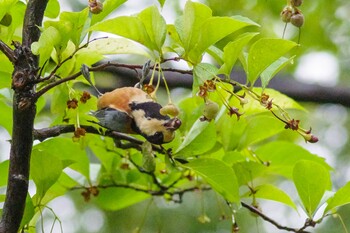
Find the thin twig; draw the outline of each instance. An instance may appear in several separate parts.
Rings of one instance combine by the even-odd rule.
[[[80,70],[78,72],[67,77],[62,79],[60,79],[47,85],[36,93],[35,95],[35,99],[37,99],[44,94],[53,88],[65,82],[67,82],[73,80],[77,78],[82,74]],[[95,72],[97,71],[101,71],[108,67],[126,68],[129,69],[134,70],[139,69],[141,70],[143,66],[139,65],[133,65],[120,63],[112,62],[107,62],[97,66],[91,67],[90,66],[89,71]],[[165,72],[175,72],[183,74],[192,74],[192,70],[185,70],[170,68],[163,68],[162,71]],[[160,68],[156,68],[157,71]]]
[[[14,63],[15,61],[16,60],[14,51],[5,43],[1,40],[0,41],[0,51],[2,51],[11,62]]]
[[[270,223],[279,229],[292,232],[301,233],[309,233],[308,231],[304,231],[304,229],[312,225],[307,225],[306,226],[307,222],[305,224],[302,228],[298,229],[285,226],[284,226],[280,224],[274,220],[267,216],[258,209],[255,207],[250,205],[243,202],[241,202],[242,206],[246,208],[253,213],[257,214],[259,216],[266,221]]]
[[[66,62],[73,58],[76,53],[82,49],[88,47],[89,44],[94,41],[101,39],[108,38],[106,37],[102,37],[100,38],[95,38],[87,42],[81,46],[76,49],[75,50],[73,53],[62,61],[58,63],[48,76],[41,79],[36,79],[36,83],[44,82],[45,81],[49,80],[53,77],[54,77],[58,69]]]

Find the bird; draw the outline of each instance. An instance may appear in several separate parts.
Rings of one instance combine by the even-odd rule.
[[[147,93],[140,89],[135,87],[122,87],[100,95],[97,102],[97,111],[92,112],[92,115],[98,119],[98,124],[103,127],[112,130],[123,133],[132,134],[138,134],[142,136],[151,143],[156,144],[162,144],[171,142],[175,136],[175,132],[181,125],[181,120],[176,117],[172,118],[166,115],[162,115],[160,111],[163,107],[153,99]]]
[[[175,136],[175,132],[181,125],[181,120],[176,117],[170,118],[166,113],[173,113],[166,108],[164,108],[158,103],[148,94],[140,88],[136,87],[141,85],[137,85],[134,87],[123,87],[114,89],[113,91],[102,94],[91,81],[88,65],[83,64],[81,68],[81,72],[83,76],[96,91],[98,94],[97,111],[91,111],[90,114],[94,116],[98,121],[97,124],[105,128],[122,133],[133,134],[138,134],[144,137],[148,142],[159,145],[171,142]]]

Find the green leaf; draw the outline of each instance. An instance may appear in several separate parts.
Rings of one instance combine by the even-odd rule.
[[[154,48],[160,53],[165,40],[167,29],[167,28],[165,20],[160,13],[157,7],[155,6],[151,6],[142,11],[138,16],[142,22]]]
[[[224,62],[223,60],[224,52],[220,49],[213,45],[212,45],[205,51],[211,56],[212,56],[217,63],[222,66]]]
[[[198,158],[200,159],[195,159],[184,165],[183,166],[191,169],[204,179],[211,185],[213,189],[219,193],[227,200],[231,202],[239,203],[240,200],[239,195],[239,188],[237,180],[235,173],[232,168],[225,163],[220,160],[215,159],[211,158]]]
[[[203,122],[198,119],[193,125],[189,132],[186,135],[182,143],[175,152],[175,156],[188,157],[195,155],[199,155],[204,153],[208,151],[213,148],[216,142],[216,132],[215,125],[214,121],[208,122],[207,121]]]
[[[298,110],[305,111],[305,109],[297,102],[291,98],[283,94],[278,91],[268,88],[264,89],[260,88],[253,88],[253,91],[258,94],[263,93],[269,95],[269,99],[271,100],[282,109],[287,110]],[[245,113],[244,114],[243,116],[250,117],[257,114],[266,113],[268,112],[268,110],[260,104],[260,102],[255,99],[251,96],[247,94],[246,94],[244,98],[246,99],[248,103],[244,104],[244,105],[241,111]],[[239,106],[240,104],[239,100],[237,98],[233,98],[230,102],[231,105],[235,106]],[[240,91],[236,94],[240,95],[244,95],[244,91]],[[278,111],[274,111],[278,115]]]
[[[102,140],[101,140],[98,135],[94,136],[89,144],[89,147],[97,158],[99,159],[104,168],[108,174],[112,174],[113,170],[116,166],[119,161],[120,161],[120,157],[116,155],[117,151],[112,150],[116,148],[110,148],[110,147],[115,145],[113,144],[109,146],[106,141],[108,139]]]
[[[164,5],[166,0],[158,0],[158,1],[162,8]]]
[[[94,25],[89,29],[92,31],[97,30],[112,33],[124,37],[137,42],[143,45],[148,48],[153,56],[160,57],[161,49],[164,43],[167,30],[166,31],[167,27],[164,18],[160,14],[158,10],[155,6],[152,6],[147,8],[141,12],[136,16],[124,16],[118,17],[101,22]],[[160,54],[152,54],[155,50]]]
[[[107,16],[115,10],[121,5],[127,1],[125,0],[105,0],[103,3],[103,11],[98,14],[92,14],[91,23],[91,25],[93,25],[99,22],[100,22]]]
[[[350,202],[350,194],[349,196],[350,190],[350,182],[348,182],[348,183],[339,189],[334,195],[334,196],[327,200],[328,205],[327,206],[324,212],[324,214],[325,214],[331,210],[332,210],[338,207],[349,204]]]
[[[238,148],[242,149],[248,146],[262,141],[263,140],[273,136],[285,130],[282,124],[275,117],[268,115],[261,114],[255,116],[248,119],[247,120],[247,125],[241,138]]]
[[[231,17],[212,17],[212,12],[210,8],[203,4],[190,1],[187,1],[184,10],[184,14],[175,21],[175,26],[181,40],[181,44],[185,51],[184,58],[193,64],[197,64],[201,62],[203,53],[212,45],[227,36],[242,28],[253,24]]]
[[[302,160],[295,164],[293,171],[293,180],[301,200],[308,216],[312,219],[313,215],[315,212],[326,190],[330,188],[331,181],[329,172],[323,166],[318,163],[312,161]]]
[[[207,63],[200,63],[196,65],[193,70],[193,88],[192,86],[193,95],[195,95],[199,90],[199,86],[200,86],[206,81],[211,79],[215,77],[218,71],[218,68],[215,66],[211,64]]]
[[[89,53],[97,53],[105,55],[118,54],[134,54],[141,55],[147,57],[149,57],[149,55],[145,49],[145,48],[125,38],[104,38],[106,39],[102,39],[91,42],[88,47],[83,50]]]
[[[5,88],[9,88],[11,85],[11,74],[9,73],[0,71],[0,89]]]
[[[51,201],[57,197],[67,194],[67,192],[72,190],[73,187],[77,187],[78,185],[82,186],[78,182],[70,177],[64,172],[62,172],[59,178],[48,190],[45,195],[40,201],[41,204],[44,205]],[[37,199],[36,201],[37,196],[36,195],[32,198],[34,203],[38,203]]]
[[[151,197],[150,195],[142,192],[131,189],[121,188],[115,187],[111,187],[106,189],[101,189],[99,190],[99,194],[96,199],[95,197],[93,200],[95,202],[102,208],[106,210],[113,211],[115,211],[133,205],[137,203],[145,200]]]
[[[3,0],[1,1],[0,14],[0,20],[5,16],[6,12],[8,12],[11,7],[15,5],[18,1],[19,0]]]
[[[49,18],[54,18],[58,17],[58,16],[60,12],[60,6],[58,0],[49,0],[47,6],[45,10],[45,16]]]
[[[224,52],[223,57],[224,63],[220,68],[218,72],[220,74],[224,74],[228,77],[231,73],[231,71],[238,58],[238,57],[242,51],[243,47],[247,45],[251,39],[255,37],[259,33],[245,33],[240,36],[235,40],[227,44],[224,48]]]
[[[12,132],[12,107],[9,106],[6,102],[7,102],[6,98],[5,98],[0,95],[0,110],[1,114],[0,121],[0,127],[2,127],[7,130],[10,135]]]
[[[249,25],[247,23],[228,17],[211,17],[206,19],[200,27],[198,40],[193,47],[189,48],[188,56],[190,61],[194,62],[195,64],[200,62],[202,55],[205,51],[210,46],[232,33]]]
[[[46,151],[36,149],[32,151],[31,162],[31,166],[30,170],[31,172],[31,176],[36,186],[37,190],[37,194],[40,198],[44,197],[46,192],[58,179],[61,173],[63,168],[62,163],[58,157]],[[63,147],[58,148],[62,151],[62,148],[67,148]]]
[[[311,153],[307,150],[300,146],[294,143],[285,141],[275,141],[264,144],[254,151],[254,152],[261,160],[269,162],[268,170],[270,173],[284,176],[287,178],[292,178],[293,170],[296,163],[302,160],[308,160],[319,164],[324,167],[327,171],[331,171],[331,167],[327,164],[323,158]]]
[[[4,202],[6,198],[6,195],[0,194],[0,203]],[[0,210],[2,210],[1,208]]]
[[[279,58],[287,53],[292,49],[297,46],[297,43],[290,41],[282,39],[278,39],[262,38],[254,43],[251,47],[249,51],[248,58],[248,79],[251,84],[254,84],[257,79],[262,72]]]
[[[220,141],[225,150],[226,151],[230,151],[235,150],[238,146],[240,142],[240,140],[247,126],[247,122],[246,118],[241,117],[241,119],[237,121],[238,120],[233,117],[231,117],[227,114],[223,114],[217,122],[216,125],[219,137],[220,137]]]
[[[6,160],[0,163],[0,187],[6,186],[8,181],[8,174],[9,164],[9,160]]]
[[[32,43],[31,48],[32,52],[36,55],[40,55],[40,61],[41,67],[51,56],[51,54],[54,48],[55,47],[60,45],[61,43],[61,35],[59,31],[54,27],[50,26],[43,31],[38,41]]]
[[[61,165],[62,169],[69,166],[71,169],[75,170],[83,175],[89,180],[89,161],[85,152],[78,143],[74,143],[71,138],[61,138],[57,137],[45,141],[35,146],[33,152],[44,153],[49,157],[52,156],[59,159],[59,164]]]
[[[28,194],[26,198],[25,208],[23,216],[21,223],[20,228],[21,229],[31,221],[35,213],[35,208],[32,199],[29,194]]]
[[[236,175],[239,185],[246,185],[255,179],[255,178],[260,177],[264,174],[266,170],[266,166],[259,162],[249,161],[244,161],[242,162],[238,162],[233,164],[233,169]]]
[[[175,25],[177,31],[182,42],[182,44],[186,52],[190,51],[197,44],[201,29],[201,25],[202,25],[204,21],[212,16],[212,12],[210,8],[203,4],[190,1],[187,1],[184,10],[183,16],[176,20]]]
[[[89,12],[87,8],[85,8],[85,9],[79,12],[65,12],[61,13],[60,18],[60,23],[65,23],[69,25],[69,37],[76,47],[77,48],[85,37],[88,31],[88,26],[90,22],[90,20],[88,16]]]
[[[91,27],[90,28],[91,31],[101,31],[115,34],[132,40],[144,45],[149,48],[150,47],[152,47],[146,31],[143,24],[139,18],[132,16],[123,16],[119,17],[103,21],[96,24]]]
[[[266,88],[271,79],[281,70],[287,65],[292,63],[295,56],[292,56],[292,57],[288,59],[289,58],[282,57],[277,60],[274,62],[261,73],[261,84],[263,89]]]
[[[297,210],[296,206],[289,196],[284,191],[273,185],[269,184],[265,184],[254,187],[255,193],[253,194],[251,192],[247,192],[244,196],[245,197],[249,197],[253,195],[256,198],[258,198],[276,201],[285,204],[289,206],[295,210]]]

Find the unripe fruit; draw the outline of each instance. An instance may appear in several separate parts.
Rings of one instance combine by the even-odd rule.
[[[215,102],[208,100],[207,101],[205,104],[205,107],[203,111],[203,115],[204,119],[202,120],[205,120],[210,121],[216,117],[219,111],[219,105]]]
[[[304,24],[304,17],[302,13],[298,12],[296,13],[291,17],[290,22],[295,26],[299,28]]]
[[[164,115],[165,116],[167,115],[174,116],[174,117],[179,115],[179,109],[172,103],[170,103],[166,105],[160,109],[160,114]]]

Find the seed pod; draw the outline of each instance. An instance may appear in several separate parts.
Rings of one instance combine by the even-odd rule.
[[[290,20],[293,14],[292,8],[290,6],[286,6],[281,12],[280,14],[282,21],[287,23],[291,21]]]
[[[299,28],[304,24],[304,17],[302,13],[300,12],[295,12],[297,13],[293,14],[290,20],[291,23],[295,26]]]

